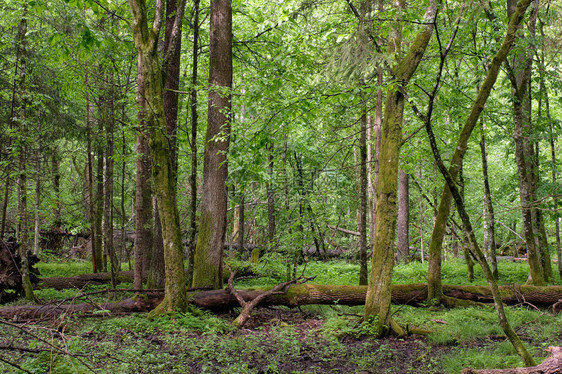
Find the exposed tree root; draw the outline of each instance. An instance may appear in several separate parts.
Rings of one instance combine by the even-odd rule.
[[[552,356],[548,358],[540,364],[536,366],[523,368],[503,369],[481,370],[465,369],[460,373],[465,374],[562,374],[562,347],[555,347],[551,346],[546,350],[552,353]]]

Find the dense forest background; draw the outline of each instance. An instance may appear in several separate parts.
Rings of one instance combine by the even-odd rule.
[[[39,279],[27,263],[82,259],[92,273],[109,272],[113,289],[129,269],[134,293],[143,288],[165,290],[151,316],[188,308],[188,288],[228,288],[244,309],[233,325],[244,326],[252,308],[233,288],[234,272],[255,275],[256,263],[283,269],[279,289],[300,286],[308,263],[335,258],[354,264],[350,284],[368,286],[362,290],[342,289],[354,305],[365,299],[363,321],[372,324],[372,336],[407,335],[410,330],[396,322],[391,311],[392,276],[395,263],[428,262],[422,306],[458,306],[463,296],[451,296],[442,262],[466,265],[466,283],[474,280],[476,263],[482,270],[503,331],[526,367],[536,364],[509,323],[503,308],[507,291],[497,286],[512,281],[511,274],[502,274],[498,261],[524,262],[529,287],[559,285],[562,277],[560,151],[562,102],[560,2],[548,0],[466,1],[289,1],[185,0],[116,2],[108,0],[5,0],[0,6],[0,234],[1,244],[0,301],[15,294],[4,290],[11,280],[9,252],[18,248],[19,294],[31,300]],[[556,286],[545,289],[548,296],[561,294]],[[552,307],[550,298],[536,305]]]
[[[232,115],[228,163],[228,242],[256,243],[263,249],[289,257],[308,247],[321,254],[338,248],[349,259],[357,254],[359,242],[354,235],[334,231],[333,226],[360,232],[362,165],[366,165],[368,180],[368,221],[374,221],[373,200],[378,169],[377,146],[380,142],[381,97],[390,87],[385,68],[394,58],[385,45],[396,19],[401,20],[403,50],[407,49],[423,17],[424,4],[411,4],[401,10],[385,4],[369,4],[367,37],[361,31],[365,3],[300,1],[263,3],[233,2],[233,53]],[[7,2],[2,6],[1,77],[2,236],[15,235],[21,225],[37,233],[86,233],[93,226],[126,233],[135,231],[135,177],[139,152],[135,143],[139,133],[137,94],[137,56],[131,32],[131,14],[127,5],[101,1]],[[510,78],[520,54],[532,59],[531,78],[528,83],[531,113],[524,136],[532,150],[532,167],[537,170],[530,205],[540,211],[550,252],[559,249],[559,169],[560,93],[558,4],[549,2],[533,3],[532,30],[524,29],[501,72],[469,144],[462,170],[462,186],[467,210],[473,218],[475,233],[489,247],[486,231],[490,221],[486,195],[494,208],[495,245],[500,253],[513,254],[524,241],[516,147],[517,131],[512,104],[515,99]],[[416,109],[424,109],[438,70],[443,76],[433,102],[433,126],[444,161],[450,159],[461,128],[506,28],[504,4],[500,2],[487,8],[475,3],[449,3],[439,8],[434,35],[407,92],[400,162],[409,223],[401,228],[407,239],[405,259],[425,258],[443,183]],[[175,129],[171,137],[177,157],[177,202],[183,238],[194,240],[200,202],[208,102],[209,34],[209,3],[186,3],[175,73],[169,76],[170,92],[177,95]],[[445,238],[445,256],[459,256],[460,227],[451,224]],[[439,57],[458,23],[460,27],[441,70]],[[116,248],[121,262],[131,257],[131,247],[121,240]],[[488,193],[484,186],[482,150],[486,151]],[[164,51],[164,31],[158,40],[160,52]],[[42,250],[53,250],[48,245],[44,234]],[[34,251],[40,253],[41,240],[36,240]]]

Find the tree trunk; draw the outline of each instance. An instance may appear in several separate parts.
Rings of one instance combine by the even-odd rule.
[[[404,97],[400,89],[394,89],[387,92],[385,112],[383,119],[380,158],[386,161],[380,164],[376,209],[377,215],[375,231],[374,248],[371,264],[371,272],[366,300],[365,313],[365,320],[377,317],[376,330],[376,335],[383,335],[389,332],[388,328],[391,324],[390,306],[391,300],[391,276],[394,263],[395,231],[397,216],[396,204],[397,200],[398,170],[400,149],[402,142],[402,127],[404,103]],[[433,31],[433,21],[437,11],[435,3],[430,3],[423,18],[428,22],[416,36],[405,56],[395,65],[396,83],[404,88],[415,72],[425,52]],[[401,30],[395,30],[395,37],[389,39],[388,48],[388,53],[399,55],[399,50],[394,49],[401,44]],[[402,1],[399,6],[403,8],[406,4]]]
[[[20,270],[22,278],[22,285],[26,300],[34,300],[34,295],[29,272],[28,259],[27,253],[29,249],[28,228],[29,222],[27,204],[27,159],[28,147],[25,140],[28,136],[25,118],[26,114],[27,99],[25,99],[25,94],[27,58],[26,44],[27,22],[27,2],[23,1],[23,9],[22,18],[20,22],[17,38],[18,55],[20,61],[20,65],[18,81],[19,111],[19,117],[20,123],[18,131],[17,149],[19,153],[18,195],[19,217],[19,234],[21,265]]]
[[[165,261],[162,225],[159,212],[157,199],[153,198],[152,203],[152,207],[154,223],[151,237],[152,239],[152,243],[146,257],[147,267],[144,268],[148,275],[147,280],[147,288],[161,288],[165,286]]]
[[[484,245],[484,250],[487,254],[492,266],[492,272],[496,280],[500,277],[497,268],[495,231],[495,219],[493,205],[491,199],[491,194],[488,175],[488,169],[485,134],[486,128],[485,124],[482,122],[482,131],[480,143],[482,162],[484,185],[484,227],[486,240],[485,241],[487,245]]]
[[[178,158],[177,151],[177,127],[178,103],[179,93],[177,92],[179,88],[180,67],[181,53],[181,34],[182,28],[179,27],[177,36],[172,40],[176,16],[179,0],[166,0],[166,6],[164,48],[165,51],[173,49],[173,53],[171,54],[167,64],[163,66],[164,92],[163,90],[164,110],[166,121],[166,128],[170,145],[171,169],[173,173],[173,179],[177,184],[177,162]],[[170,43],[176,43],[172,47]]]
[[[273,184],[274,162],[274,144],[272,141],[268,147],[268,173],[270,180],[266,184],[267,195],[268,213],[268,239],[271,245],[275,239],[276,233],[276,218],[275,199],[275,195],[272,184]]]
[[[145,120],[149,129],[149,143],[151,151],[152,171],[154,194],[157,200],[164,246],[165,270],[165,298],[153,314],[185,309],[187,305],[186,290],[180,223],[177,207],[175,184],[175,176],[171,159],[171,150],[167,135],[165,112],[164,108],[162,74],[157,51],[158,41],[158,36],[162,23],[163,3],[158,1],[153,26],[149,29],[148,16],[145,0],[128,0],[133,18],[133,34],[140,61],[141,73],[144,79],[144,90],[147,106],[150,110],[146,112]],[[172,39],[170,45],[175,45],[173,38],[178,36],[186,1],[182,0],[177,10]],[[164,57],[164,63],[175,52],[171,47]]]
[[[34,237],[33,252],[35,256],[39,256],[40,246],[40,218],[41,196],[41,152],[42,154],[41,139],[42,135],[41,130],[41,119],[39,119],[38,128],[37,144],[37,148],[35,158],[36,167],[35,168],[35,195],[34,218]],[[39,117],[41,114],[39,112]]]
[[[188,273],[187,280],[188,284],[192,284],[195,252],[195,240],[197,232],[197,219],[196,215],[197,211],[197,176],[198,164],[197,149],[198,115],[197,106],[198,100],[197,96],[198,68],[199,46],[199,24],[200,0],[194,0],[193,10],[194,14],[193,22],[193,26],[192,73],[192,77],[191,81],[192,87],[190,95],[191,123],[191,141],[190,145],[191,151],[190,197],[190,222],[189,237],[188,258]]]
[[[95,183],[94,212],[95,235],[93,239],[95,241],[96,255],[96,260],[99,261],[99,271],[107,271],[107,253],[105,253],[103,246],[103,226],[104,190],[103,192],[104,184],[103,176],[104,158],[103,146],[101,137],[101,133],[103,133],[103,125],[102,121],[99,121],[99,131],[96,144],[95,151],[97,162],[96,168]]]
[[[222,270],[223,245],[226,232],[227,191],[226,187],[227,171],[226,155],[229,145],[231,113],[232,65],[232,11],[231,0],[216,0],[211,3],[210,55],[208,121],[207,132],[205,144],[201,214],[194,263],[192,287],[211,286],[215,288],[221,288],[223,283]]]
[[[105,83],[109,86],[109,90],[103,100],[103,122],[105,122],[106,144],[104,157],[104,197],[103,242],[104,252],[108,255],[110,262],[110,271],[112,275],[112,286],[115,287],[115,277],[119,270],[119,265],[114,246],[113,235],[113,199],[114,193],[113,189],[114,169],[113,153],[114,151],[114,121],[113,92],[113,84],[112,80]]]
[[[134,289],[142,289],[142,281],[145,276],[144,270],[148,267],[146,263],[148,254],[151,250],[152,242],[153,213],[152,206],[151,179],[151,173],[150,152],[147,135],[148,129],[145,121],[146,101],[144,95],[144,77],[141,73],[140,58],[137,81],[138,128],[136,138],[136,154],[137,152],[136,167],[135,202],[135,230],[134,257],[135,261],[134,278]]]
[[[400,169],[399,171],[398,192],[398,221],[397,232],[398,230],[397,238],[397,262],[409,262],[409,220],[409,175],[404,170]]]
[[[485,80],[480,88],[476,99],[460,133],[449,167],[449,172],[454,181],[457,179],[461,164],[467,149],[468,141],[472,132],[476,125],[487,100],[496,81],[501,66],[512,46],[514,42],[516,32],[530,0],[525,0],[510,19],[505,37],[500,48],[489,65]],[[441,199],[437,213],[430,242],[429,255],[428,284],[429,290],[428,295],[428,299],[442,300],[441,275],[441,253],[446,224],[449,216],[452,197],[447,184],[445,184],[442,192]]]
[[[363,103],[363,112],[360,121],[360,142],[359,146],[360,150],[359,167],[360,198],[359,221],[359,262],[360,266],[359,285],[368,285],[367,250],[367,207],[368,203],[367,160],[367,122],[366,103]]]
[[[539,234],[535,229],[534,224],[535,211],[532,206],[536,193],[533,173],[538,172],[535,168],[534,161],[534,144],[531,138],[533,132],[531,118],[530,82],[533,60],[532,45],[529,51],[520,51],[515,55],[514,60],[508,67],[508,75],[512,84],[514,120],[515,127],[514,131],[515,153],[518,171],[520,200],[522,215],[523,230],[527,251],[531,280],[536,285],[544,285],[546,280],[540,257],[539,249],[536,240]],[[534,9],[530,18],[528,26],[529,31],[533,37],[539,4],[534,1]],[[507,0],[507,11],[509,18],[515,13],[517,0]]]

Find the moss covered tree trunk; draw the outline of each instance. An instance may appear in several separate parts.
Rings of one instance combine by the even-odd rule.
[[[531,138],[533,130],[531,119],[531,104],[529,91],[533,58],[533,48],[522,47],[525,48],[514,55],[513,61],[507,64],[508,74],[512,85],[514,122],[515,126],[514,134],[515,148],[515,154],[518,172],[520,201],[522,213],[523,232],[526,246],[531,279],[535,285],[545,285],[545,275],[540,260],[540,251],[537,238],[540,233],[535,229],[536,212],[532,206],[536,193],[536,186],[534,173],[538,172],[534,160],[534,143]],[[534,1],[534,9],[529,21],[528,28],[530,33],[533,37],[538,9],[538,2]],[[509,18],[513,15],[516,9],[517,0],[507,0],[507,11]]]
[[[192,287],[210,286],[216,288],[221,288],[223,283],[222,272],[222,264],[223,248],[226,231],[227,191],[226,185],[227,173],[226,155],[229,144],[231,113],[232,63],[232,9],[230,0],[213,0],[211,4],[210,33],[210,54],[208,112],[208,122],[204,156],[201,213],[194,262]]]
[[[402,128],[404,104],[404,96],[400,89],[405,87],[415,72],[425,52],[433,31],[433,22],[437,9],[436,3],[431,2],[425,13],[424,18],[427,23],[417,35],[403,59],[398,58],[394,68],[395,82],[387,93],[385,109],[382,126],[381,137],[379,180],[376,193],[376,208],[377,216],[375,229],[374,248],[371,264],[371,271],[366,299],[365,312],[365,320],[375,319],[377,334],[382,335],[388,333],[391,322],[390,310],[391,296],[392,271],[394,263],[395,238],[397,215],[397,204],[398,172],[400,149],[402,142]],[[399,56],[399,50],[395,48],[401,44],[401,33],[400,26],[396,26],[392,32],[392,36],[389,40],[388,52]],[[405,2],[400,2],[401,9],[405,6]]]
[[[179,217],[177,208],[175,184],[170,142],[167,132],[163,98],[163,85],[161,67],[157,47],[164,11],[162,2],[157,2],[153,25],[149,28],[148,17],[148,11],[145,0],[130,0],[129,3],[133,18],[132,28],[136,47],[138,52],[140,72],[144,78],[144,91],[148,110],[145,118],[149,131],[149,143],[151,151],[152,173],[154,190],[154,194],[157,200],[162,229],[165,265],[165,297],[161,304],[155,309],[154,314],[186,308],[187,304],[186,286],[183,259],[183,251]],[[178,7],[174,25],[173,38],[178,36],[185,4],[182,0]],[[164,61],[170,56],[166,54]],[[170,55],[174,52],[172,47]]]
[[[135,202],[135,231],[134,254],[135,265],[134,272],[134,289],[142,289],[142,281],[145,276],[144,271],[146,267],[145,263],[152,244],[152,232],[153,220],[151,178],[150,149],[148,143],[148,130],[145,120],[146,103],[144,95],[144,77],[141,73],[140,58],[137,80],[137,97],[138,113],[137,117],[138,125],[136,139],[136,150],[137,154],[136,167]]]
[[[469,138],[473,131],[497,78],[501,66],[505,60],[514,42],[517,29],[531,0],[521,0],[509,23],[507,31],[501,46],[489,65],[486,77],[479,91],[470,113],[460,133],[448,170],[455,183],[457,179],[467,147]],[[452,200],[451,193],[446,183],[443,188],[431,238],[429,250],[428,289],[428,300],[434,299],[441,300],[443,296],[441,276],[441,259],[442,245]]]

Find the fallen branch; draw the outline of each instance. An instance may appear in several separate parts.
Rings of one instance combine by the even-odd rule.
[[[496,369],[474,370],[469,368],[465,369],[460,373],[465,374],[562,374],[562,347],[557,347],[551,346],[546,350],[553,354],[539,365],[531,367],[506,369]]]
[[[360,233],[358,232],[346,229],[331,225],[327,225],[327,227],[331,229],[331,230],[343,232],[343,233],[354,236],[360,236]]]
[[[234,289],[233,282],[236,272],[229,269],[231,275],[228,280],[228,288],[230,293],[235,296],[238,302],[243,308],[239,316],[231,324],[239,329],[243,327],[250,317],[251,311],[261,302],[268,297],[275,294],[284,294],[286,291],[281,292],[281,290],[285,290],[289,285],[297,283],[301,284],[314,278],[315,277],[307,278],[298,278],[277,285],[273,288],[260,294],[249,302],[246,302],[239,292]]]

